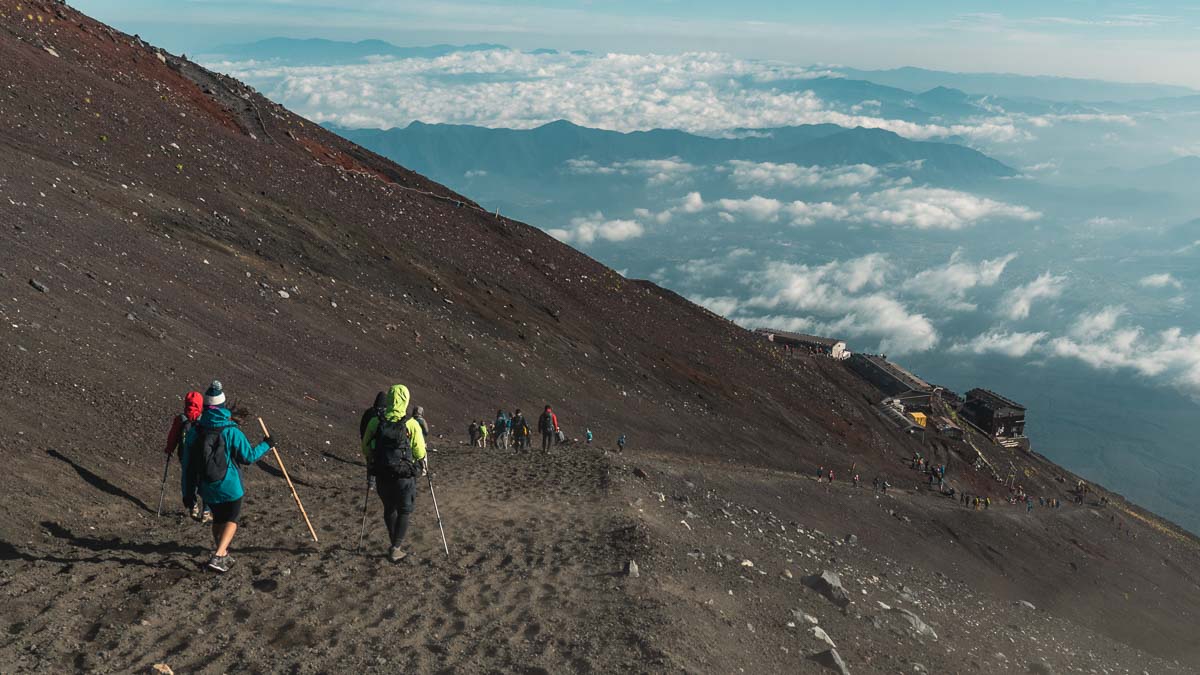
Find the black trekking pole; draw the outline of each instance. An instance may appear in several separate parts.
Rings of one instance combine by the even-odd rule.
[[[427,472],[427,477],[437,520],[443,541],[445,552],[447,556],[449,556],[448,545],[444,531],[442,520],[436,499],[431,473]]]
[[[162,483],[160,490],[160,497],[158,503],[157,515],[161,516],[162,509],[165,492],[165,486],[167,481],[171,456],[169,453],[166,457],[164,468]]]
[[[365,528],[367,523],[367,515],[371,485],[371,477],[368,473],[367,487],[364,498],[363,514],[362,523],[360,531],[360,536],[355,551],[360,550],[365,532]]]

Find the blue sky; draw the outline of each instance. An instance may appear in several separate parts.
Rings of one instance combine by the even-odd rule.
[[[556,0],[419,2],[366,0],[343,5],[320,0],[78,0],[73,4],[91,15],[175,51],[202,52],[219,45],[276,36],[346,39],[382,38],[399,44],[497,42],[521,49],[539,47],[642,53],[716,50],[744,57],[778,59],[796,63],[835,63],[864,68],[884,68],[908,65],[963,71],[992,71],[1058,75],[1200,86],[1200,3],[1156,2],[1009,1],[1005,3],[943,0],[922,3],[869,0],[850,3],[818,3],[754,0]]]

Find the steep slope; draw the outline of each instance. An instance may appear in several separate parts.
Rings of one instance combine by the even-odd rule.
[[[1074,653],[1088,666],[1143,663],[1155,672],[1186,672],[1200,657],[1190,639],[1199,593],[1195,541],[1123,503],[1120,518],[1136,537],[1111,538],[1098,507],[1022,520],[1014,508],[973,515],[910,485],[889,498],[838,485],[835,500],[811,489],[805,476],[817,463],[900,477],[912,451],[937,452],[965,489],[989,484],[958,448],[926,447],[894,430],[871,406],[878,395],[830,359],[783,357],[737,327],[653,284],[626,279],[530,227],[477,209],[470,200],[322,130],[241,86],[53,3],[0,1],[0,149],[0,302],[4,488],[0,495],[0,671],[37,672],[65,669],[128,673],[164,660],[185,671],[451,671],[808,670],[820,644],[790,631],[783,608],[822,601],[795,583],[741,580],[717,548],[795,566],[796,577],[827,567],[870,576],[911,574],[918,595],[939,575],[954,592],[979,594],[963,611],[1010,623],[1013,596],[1055,591],[1038,623],[1058,633],[1002,631],[991,637],[1044,646],[1057,665]],[[233,548],[242,562],[225,578],[197,572],[208,534],[181,516],[171,484],[164,517],[155,517],[166,425],[184,391],[220,376],[233,399],[270,424],[322,541],[311,544],[272,459],[249,469],[245,526]],[[359,412],[377,390],[398,380],[410,385],[434,428],[432,461],[452,555],[444,557],[423,488],[409,565],[385,565],[374,497],[365,548],[356,550],[364,480],[354,436]],[[533,409],[553,402],[569,435],[595,430],[596,446],[511,455],[461,447],[467,422],[503,407]],[[817,611],[857,666],[880,671],[923,658],[932,645],[884,631],[855,639],[880,614],[864,593],[845,613]],[[871,556],[845,558],[823,535],[809,550],[768,535],[801,515],[833,532],[858,529]],[[1015,457],[1031,486],[1058,495],[1071,477],[1036,457]],[[966,624],[946,634],[930,663],[947,664],[977,645],[984,628]],[[930,549],[947,536],[967,544],[943,557]],[[620,432],[632,440],[624,458],[608,453]],[[902,499],[904,520],[878,505],[877,500]],[[703,526],[678,525],[692,500]],[[647,574],[634,578],[620,570],[640,558]],[[1086,654],[1107,640],[1113,656]]]

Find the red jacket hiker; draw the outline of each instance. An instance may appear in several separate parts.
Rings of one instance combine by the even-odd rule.
[[[167,456],[172,454],[183,441],[185,424],[195,423],[202,413],[203,399],[202,395],[196,391],[190,391],[184,397],[184,413],[174,417],[168,436],[164,452]]]

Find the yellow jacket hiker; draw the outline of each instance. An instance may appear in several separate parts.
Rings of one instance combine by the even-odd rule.
[[[391,386],[386,395],[386,406],[382,415],[372,418],[365,427],[361,442],[361,449],[370,474],[376,478],[377,491],[384,507],[384,516],[390,539],[390,560],[398,562],[407,556],[401,547],[414,506],[417,478],[425,468],[426,448],[423,430],[417,420],[409,416],[410,392],[406,386],[398,384]]]

